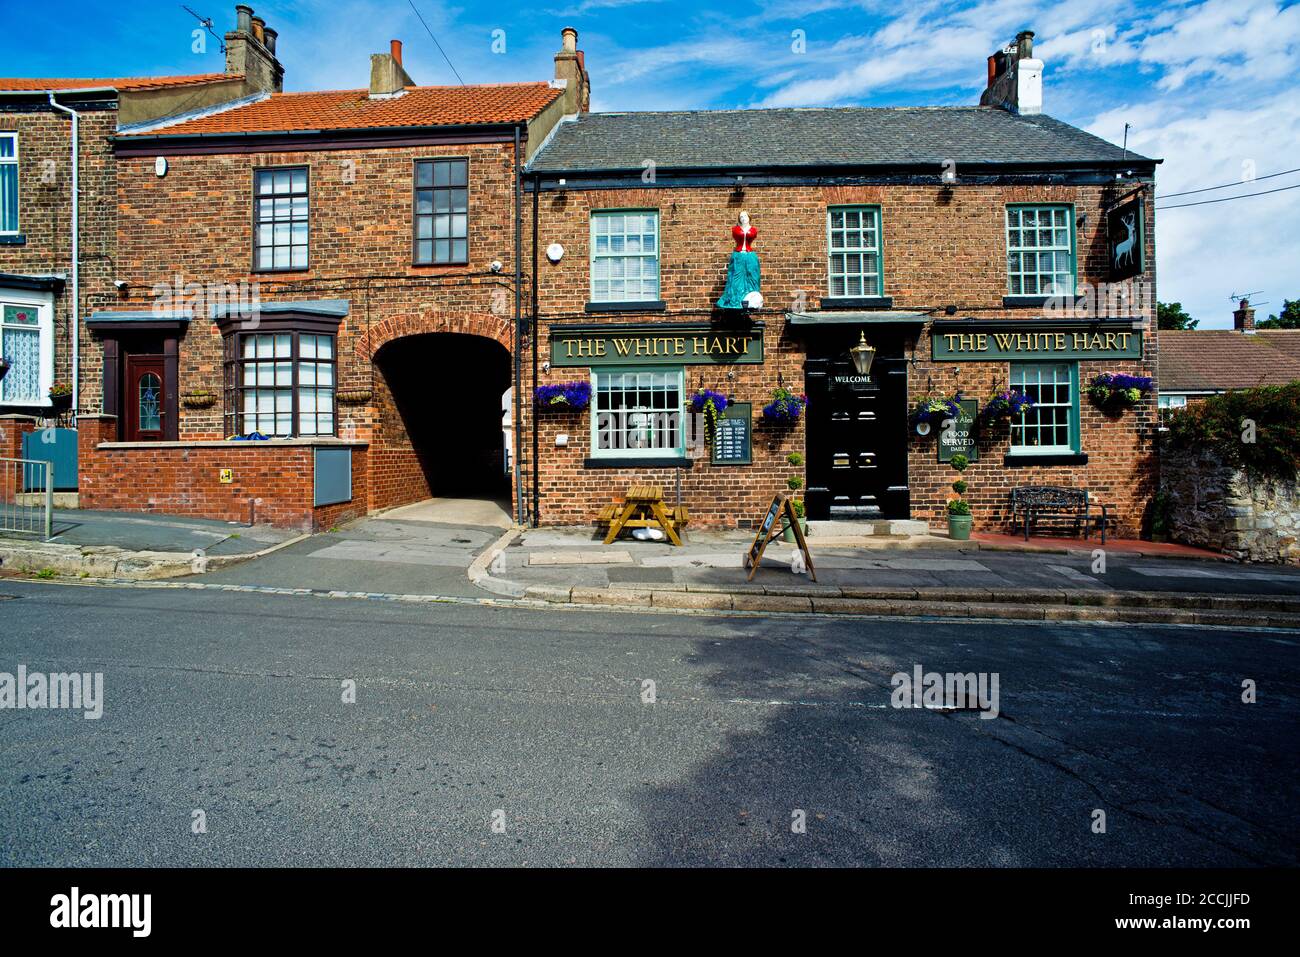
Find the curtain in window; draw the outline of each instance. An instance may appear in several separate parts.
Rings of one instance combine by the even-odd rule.
[[[0,331],[0,352],[10,365],[9,371],[0,384],[0,398],[7,402],[28,401],[38,401],[43,398],[40,394],[40,335],[38,329],[18,329],[7,327]]]
[[[18,168],[16,164],[0,162],[0,232],[16,232],[18,228]],[[5,140],[0,140],[2,146]]]

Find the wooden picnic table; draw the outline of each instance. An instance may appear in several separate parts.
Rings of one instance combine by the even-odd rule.
[[[683,507],[669,508],[664,504],[662,486],[644,484],[629,487],[622,503],[612,503],[603,509],[598,519],[598,524],[608,524],[608,531],[603,544],[611,544],[624,529],[641,527],[660,528],[675,546],[682,545],[676,526],[687,522],[687,510]]]

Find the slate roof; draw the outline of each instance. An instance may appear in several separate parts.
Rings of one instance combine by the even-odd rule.
[[[642,169],[647,159],[662,169],[731,169],[807,166],[913,165],[940,166],[946,158],[961,163],[996,164],[1154,162],[1051,117],[1016,115],[994,107],[823,108],[582,114],[575,121],[563,123],[529,166],[530,171],[553,174]]]
[[[1161,393],[1180,392],[1219,391],[1268,385],[1281,385],[1300,379],[1300,330],[1259,330],[1251,336],[1234,330],[1162,330],[1158,332],[1158,383]]]
[[[0,78],[0,90],[8,92],[111,88],[119,91],[142,90],[187,86],[223,80],[243,80],[243,75],[223,73],[178,76],[118,78]]]
[[[138,134],[152,138],[173,135],[339,130],[519,123],[532,118],[564,93],[544,82],[485,85],[407,87],[402,96],[371,99],[366,89],[273,94],[258,101]]]

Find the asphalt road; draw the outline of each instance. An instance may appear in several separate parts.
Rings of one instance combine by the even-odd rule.
[[[306,597],[73,586],[3,580],[0,596],[0,671],[102,671],[106,701],[102,720],[51,710],[0,710],[0,865],[783,865],[1233,865],[1297,863],[1298,641],[1294,634],[1160,627],[609,614],[450,604],[413,605]],[[991,721],[970,712],[890,708],[891,675],[918,664],[928,671],[997,672],[1001,714]],[[1241,703],[1242,679],[1257,682],[1258,703]],[[343,703],[343,681],[356,681],[356,703]],[[204,812],[207,833],[191,832],[196,809]],[[806,834],[791,831],[796,812],[806,812]],[[1097,809],[1106,812],[1106,833],[1092,832]],[[654,681],[655,703],[642,700],[646,679]]]

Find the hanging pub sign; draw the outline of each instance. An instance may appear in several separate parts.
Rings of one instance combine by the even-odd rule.
[[[955,418],[943,420],[940,426],[937,443],[939,463],[949,463],[955,454],[965,455],[972,462],[978,460],[978,451],[976,446],[978,413],[978,399],[963,399],[958,402],[959,412]]]
[[[932,358],[936,361],[1041,361],[1141,359],[1143,341],[1140,323],[1135,321],[1083,322],[1066,323],[1028,320],[971,320],[935,321],[931,331]]]
[[[711,465],[752,465],[752,404],[734,402],[729,404],[716,424],[711,453]]]
[[[1144,205],[1141,199],[1136,197],[1116,206],[1107,212],[1106,219],[1110,277],[1111,281],[1118,281],[1142,275],[1144,271]]]
[[[577,324],[552,326],[550,336],[550,362],[553,367],[586,367],[625,364],[648,365],[759,364],[763,361],[763,323],[755,323],[743,330],[722,330],[708,323],[680,323],[676,324]]]

